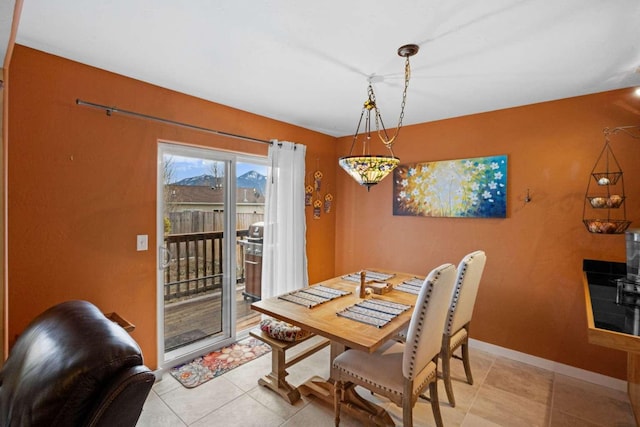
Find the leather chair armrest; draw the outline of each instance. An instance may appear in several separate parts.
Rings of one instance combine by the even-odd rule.
[[[89,419],[88,426],[95,427],[128,426],[134,427],[140,415],[145,401],[155,381],[155,375],[150,369],[143,365],[139,365],[130,368],[120,373],[112,379],[110,386],[106,388],[103,397],[98,400],[99,404],[94,410]]]

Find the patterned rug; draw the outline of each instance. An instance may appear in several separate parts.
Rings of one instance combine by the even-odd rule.
[[[270,347],[261,341],[254,338],[248,338],[198,358],[191,362],[175,367],[170,370],[170,374],[180,382],[185,388],[193,388],[227,372],[266,353],[270,352]]]

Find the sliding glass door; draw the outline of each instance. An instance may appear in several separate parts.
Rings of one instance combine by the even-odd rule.
[[[245,244],[249,226],[260,222],[264,208],[264,182],[260,182],[262,173],[266,176],[266,158],[246,156],[209,149],[160,142],[158,153],[158,337],[159,366],[166,368],[236,341],[238,319],[242,327],[247,325],[247,318],[256,317],[250,309],[252,298],[246,293]]]

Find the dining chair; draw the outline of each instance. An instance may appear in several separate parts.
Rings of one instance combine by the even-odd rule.
[[[484,251],[479,250],[466,255],[459,264],[457,270],[457,276],[443,334],[440,358],[442,362],[442,376],[448,400],[451,406],[455,408],[455,399],[451,379],[451,359],[456,358],[462,360],[468,384],[473,384],[468,348],[469,330],[479,285],[484,269],[486,261],[486,255]],[[454,355],[454,351],[461,347],[461,357]]]
[[[437,366],[442,340],[442,332],[445,322],[456,276],[456,268],[451,264],[444,264],[431,271],[426,278],[418,296],[409,324],[406,342],[389,341],[372,354],[351,348],[337,356],[332,363],[335,372],[334,397],[335,425],[339,426],[341,405],[352,407],[353,403],[346,398],[356,394],[354,388],[358,385],[387,398],[403,409],[403,425],[409,427],[413,426],[413,407],[419,395],[428,387],[433,414],[437,426],[442,426],[442,420],[437,393]],[[366,405],[366,401],[361,398],[359,402]]]

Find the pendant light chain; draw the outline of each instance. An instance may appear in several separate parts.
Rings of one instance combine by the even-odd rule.
[[[373,103],[373,107],[375,110],[375,116],[376,128],[379,137],[384,145],[390,150],[394,144],[395,140],[398,135],[403,124],[404,112],[406,103],[406,99],[411,73],[409,56],[405,57],[404,87],[402,96],[401,109],[397,127],[392,138],[387,135],[380,113],[375,102],[375,95],[371,83],[369,86],[369,98]]]
[[[370,77],[367,93],[367,98],[363,106],[356,130],[353,136],[350,152],[348,156],[340,157],[338,163],[353,179],[361,185],[366,186],[369,192],[371,186],[376,185],[398,166],[400,159],[394,156],[392,148],[403,122],[406,99],[410,77],[410,68],[409,57],[415,55],[419,49],[419,45],[410,44],[399,47],[398,55],[405,58],[404,85],[401,106],[401,110],[395,134],[390,139],[376,104],[376,99],[372,84],[373,76]],[[371,117],[373,109],[375,124],[378,136],[391,155],[371,155],[369,151],[371,142]],[[359,134],[362,125],[364,125],[363,136],[363,149],[361,155],[354,155],[353,153]]]

